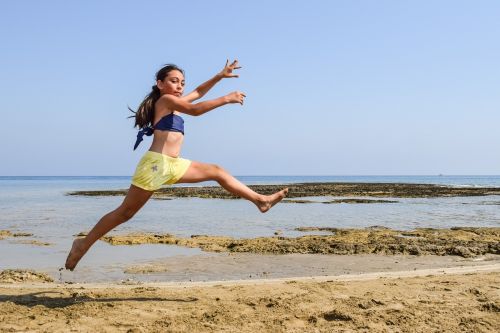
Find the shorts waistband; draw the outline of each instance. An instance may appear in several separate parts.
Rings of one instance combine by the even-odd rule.
[[[166,159],[168,160],[175,161],[179,159],[179,157],[174,157],[160,153],[148,150],[145,154],[153,157]]]

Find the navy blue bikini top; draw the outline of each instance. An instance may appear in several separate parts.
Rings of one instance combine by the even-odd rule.
[[[150,136],[154,133],[154,130],[168,131],[179,132],[184,135],[184,121],[182,117],[175,114],[171,113],[161,118],[154,126],[146,127],[140,130],[137,135],[137,139],[134,146],[134,151],[143,140],[143,135]]]

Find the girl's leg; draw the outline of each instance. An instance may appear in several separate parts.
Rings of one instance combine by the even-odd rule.
[[[118,208],[102,217],[85,238],[79,238],[75,239],[65,264],[66,269],[73,270],[78,262],[93,244],[101,237],[120,224],[125,222],[132,218],[135,214],[149,199],[153,193],[152,191],[147,191],[133,185],[132,184],[122,204]]]
[[[288,187],[271,195],[262,195],[255,192],[239,181],[218,165],[202,163],[193,161],[184,175],[177,183],[194,183],[211,180],[217,181],[223,188],[233,194],[253,202],[259,209],[263,213],[269,210],[273,206],[284,198],[288,191]]]

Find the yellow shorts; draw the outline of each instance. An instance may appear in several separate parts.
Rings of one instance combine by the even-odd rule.
[[[191,161],[186,159],[171,157],[157,152],[147,151],[140,161],[132,178],[132,184],[145,190],[154,191],[158,189],[165,184],[174,184],[185,174],[191,163]]]

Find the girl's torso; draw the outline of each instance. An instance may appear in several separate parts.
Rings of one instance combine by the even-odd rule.
[[[149,150],[155,152],[159,153],[173,157],[178,157],[180,154],[184,137],[183,133],[165,130],[155,130],[154,132],[153,141]],[[169,109],[165,107],[161,107],[158,102],[155,106],[155,114],[153,124],[157,124],[161,119],[171,113],[178,115],[179,113]]]

